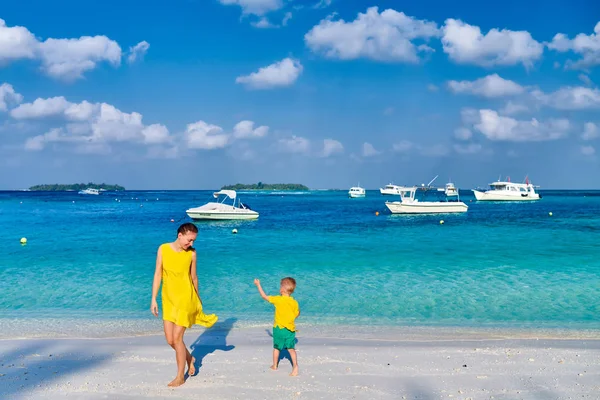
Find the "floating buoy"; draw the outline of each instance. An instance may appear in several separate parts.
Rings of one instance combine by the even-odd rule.
[[[379,215],[379,211],[376,211],[375,214],[377,217]]]
[[[238,231],[235,227],[232,231],[232,234],[237,234],[238,232]]]
[[[175,222],[174,219],[171,219],[170,222],[173,222],[171,223]]]
[[[554,214],[551,212],[549,212],[549,216],[552,216]]]
[[[72,201],[72,203],[75,203],[75,201]]]
[[[27,243],[27,239],[24,237],[20,239],[20,243],[23,244],[23,245]]]
[[[440,222],[440,225],[443,225],[444,224],[444,220],[440,220],[439,224]]]

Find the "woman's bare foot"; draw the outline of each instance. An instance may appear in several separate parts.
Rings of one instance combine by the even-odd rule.
[[[169,387],[177,387],[182,385],[185,383],[185,379],[184,378],[176,377],[173,381],[168,384]]]
[[[298,367],[294,367],[292,371],[289,375],[292,376],[297,376],[298,374]]]
[[[195,375],[196,371],[195,366],[195,361],[196,361],[194,357],[191,357],[191,361],[188,364],[188,374],[190,377]]]
[[[270,367],[271,368],[269,369],[276,370],[278,369],[277,365],[273,365]]]

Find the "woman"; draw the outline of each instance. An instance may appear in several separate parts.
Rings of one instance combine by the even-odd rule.
[[[163,314],[164,331],[167,342],[176,352],[176,358],[178,371],[176,378],[167,385],[173,388],[182,385],[185,381],[185,366],[187,362],[189,376],[193,376],[195,372],[194,359],[186,347],[183,338],[185,330],[195,324],[210,327],[215,324],[218,318],[215,314],[207,315],[203,313],[201,301],[198,290],[198,282],[196,266],[196,250],[192,247],[198,233],[197,227],[191,223],[184,223],[178,229],[175,242],[162,244],[158,250],[152,291],[151,312],[158,318],[158,305],[156,299],[162,279],[162,289],[161,294]]]

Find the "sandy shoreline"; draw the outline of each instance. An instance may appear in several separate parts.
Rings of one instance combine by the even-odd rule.
[[[215,329],[204,331],[200,329],[187,332],[185,340],[200,363],[199,373],[189,379],[183,387],[171,390],[165,386],[175,374],[174,353],[159,335],[109,339],[14,339],[0,340],[0,399],[101,399],[112,398],[135,399],[149,398],[274,399],[449,399],[566,399],[573,398],[596,399],[600,397],[600,338],[534,338],[504,338],[475,331],[468,335],[433,330],[381,331],[339,331],[320,328],[301,329],[298,335],[299,377],[288,377],[291,368],[288,360],[282,360],[280,371],[270,371],[271,343],[268,327],[233,328],[224,321]]]

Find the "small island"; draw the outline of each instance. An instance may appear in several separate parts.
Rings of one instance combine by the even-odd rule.
[[[48,184],[36,185],[29,188],[30,191],[77,191],[86,189],[90,188],[107,191],[123,191],[126,189],[120,185],[112,184],[107,184],[103,183],[99,184],[93,183],[80,183],[78,184]]]
[[[244,184],[238,183],[234,185],[226,185],[221,188],[221,190],[277,190],[285,191],[283,190],[296,191],[306,191],[310,190],[307,186],[300,184],[271,184],[260,182],[256,184]]]

